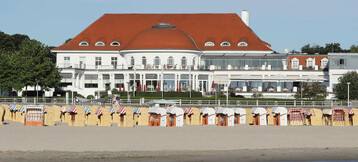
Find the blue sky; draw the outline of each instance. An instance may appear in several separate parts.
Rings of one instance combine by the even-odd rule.
[[[308,43],[313,43],[324,45],[325,43],[336,42],[340,43],[343,48],[348,48],[353,44],[358,44],[358,0],[175,0],[76,0],[1,0],[0,5],[0,30],[6,33],[13,34],[18,33],[25,34],[48,45],[55,46],[61,45],[66,39],[74,37],[105,13],[238,13],[241,17],[241,10],[248,10],[250,13],[250,26],[261,39],[271,44],[273,49],[279,52],[283,52],[285,48],[290,50],[294,49],[298,50],[304,45]]]

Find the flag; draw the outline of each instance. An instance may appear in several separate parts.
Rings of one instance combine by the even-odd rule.
[[[142,90],[141,82],[139,82],[139,84],[138,91],[141,92]]]
[[[157,92],[161,91],[160,90],[160,81],[158,80],[157,88]]]

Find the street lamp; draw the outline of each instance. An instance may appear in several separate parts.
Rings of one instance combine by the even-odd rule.
[[[350,82],[347,82],[348,89],[347,94],[348,92],[348,108],[350,106],[349,97],[350,93],[349,95],[349,88]]]

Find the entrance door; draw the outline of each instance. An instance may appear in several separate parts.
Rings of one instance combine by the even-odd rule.
[[[207,93],[207,81],[204,81],[200,80],[199,83],[199,91],[202,92],[203,95],[206,91]]]
[[[259,114],[255,114],[254,117],[254,123],[252,124],[256,125],[260,125],[260,115]]]

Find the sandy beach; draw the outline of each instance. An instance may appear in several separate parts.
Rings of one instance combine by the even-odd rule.
[[[168,127],[137,127],[129,128],[88,126],[84,127],[69,127],[64,124],[56,126],[40,127],[26,127],[19,123],[8,122],[8,124],[0,126],[0,161],[49,161],[120,161],[238,161],[271,161],[304,160],[358,160],[358,141],[356,137],[358,127],[307,126],[289,126],[285,127],[267,126],[237,125],[233,127],[203,126],[185,126],[180,128]]]

